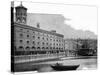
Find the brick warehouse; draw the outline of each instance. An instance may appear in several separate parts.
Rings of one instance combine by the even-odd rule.
[[[56,33],[56,31],[55,30],[49,31],[45,31],[47,30],[40,29],[40,23],[37,23],[37,27],[38,28],[27,25],[27,8],[25,8],[22,4],[19,6],[15,7],[16,11],[15,15],[16,21],[14,23],[14,54],[15,56],[26,55],[30,55],[41,56],[45,55],[49,56],[47,55],[58,56],[63,56],[65,52],[65,48],[64,39],[63,40],[64,36],[64,35]]]

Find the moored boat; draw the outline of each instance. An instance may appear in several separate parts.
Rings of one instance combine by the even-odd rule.
[[[52,68],[57,71],[66,71],[71,70],[75,70],[80,66],[78,65],[64,65],[60,63],[56,63],[55,65],[51,65]]]

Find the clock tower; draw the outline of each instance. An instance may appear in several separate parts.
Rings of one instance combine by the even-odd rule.
[[[15,7],[16,12],[15,16],[16,14],[16,22],[19,23],[23,24],[27,24],[27,8],[26,8],[22,5],[22,1],[21,4],[19,6]]]

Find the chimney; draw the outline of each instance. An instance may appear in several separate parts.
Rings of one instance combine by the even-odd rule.
[[[37,28],[40,28],[40,23],[37,23]]]

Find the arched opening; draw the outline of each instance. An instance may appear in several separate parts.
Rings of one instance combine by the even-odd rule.
[[[40,50],[40,47],[37,47],[38,50]]]
[[[32,45],[32,49],[35,49],[34,45],[33,47]]]
[[[24,49],[23,46],[19,46],[18,50],[21,51],[25,50]]]
[[[42,47],[43,51],[45,48],[46,47]]]
[[[30,50],[30,47],[28,46],[24,49],[29,50]]]
[[[52,49],[52,47],[49,48]]]
[[[48,49],[48,47],[45,48]]]

